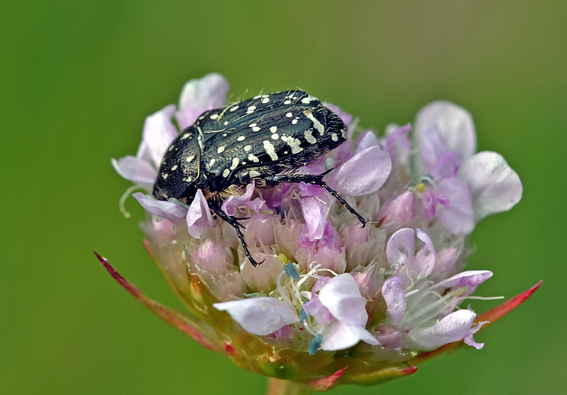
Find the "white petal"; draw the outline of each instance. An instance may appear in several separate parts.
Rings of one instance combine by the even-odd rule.
[[[358,286],[352,275],[345,273],[334,277],[324,285],[319,294],[320,301],[324,306],[328,308],[331,313],[336,319],[346,322],[350,324],[364,327],[367,323],[368,317],[365,307],[367,301],[361,294]]]
[[[476,316],[474,312],[464,309],[450,314],[442,319],[435,325],[431,327],[412,331],[409,335],[413,342],[422,350],[431,350],[452,342],[462,340],[469,332]]]
[[[175,105],[168,105],[161,110],[147,117],[144,124],[142,145],[139,147],[138,156],[140,156],[147,152],[156,168],[159,168],[162,159],[167,149],[177,136],[178,132],[171,120],[172,115],[175,110]]]
[[[476,134],[474,125],[471,114],[463,108],[450,102],[444,101],[436,101],[425,106],[417,113],[415,124],[415,130],[418,136],[426,128],[437,128],[449,150],[459,152],[464,160],[472,156],[476,150]]]
[[[120,176],[132,182],[137,183],[153,185],[155,181],[157,174],[156,170],[147,162],[136,157],[130,156],[125,156],[117,160],[113,158],[111,162],[113,166]]]
[[[343,350],[352,347],[362,340],[371,345],[378,345],[379,343],[377,339],[372,334],[362,327],[339,321],[335,321],[332,325],[329,334],[324,339],[321,345],[322,349],[328,351]]]
[[[187,211],[184,207],[171,202],[157,200],[152,196],[137,192],[132,195],[148,212],[159,217],[164,218],[179,225],[183,223],[183,220],[186,215]]]
[[[393,269],[397,268],[400,265],[411,266],[415,252],[415,231],[410,228],[403,228],[393,234],[388,241],[386,251],[389,263]]]
[[[212,305],[217,309],[223,311],[227,311],[235,321],[243,327],[247,332],[258,335],[268,335],[285,326],[292,323],[299,322],[299,318],[293,308],[283,301],[269,297],[259,297],[221,303],[216,303]]]
[[[507,163],[499,153],[485,151],[476,154],[464,162],[458,173],[458,177],[466,181],[472,194],[475,218],[477,222],[481,219],[491,214],[509,210],[521,200],[523,190],[522,184],[518,175]]]
[[[402,288],[403,281],[400,277],[392,277],[385,281],[382,288],[382,292],[387,308],[387,313],[394,323],[402,323],[406,308],[406,301],[404,292]]]
[[[189,234],[193,237],[198,239],[201,235],[204,227],[213,227],[214,223],[208,204],[201,190],[199,188],[194,198],[189,207],[186,218]]]
[[[466,182],[456,177],[452,177],[444,180],[439,183],[437,192],[447,198],[450,203],[448,207],[443,207],[439,209],[439,215],[441,223],[446,226],[449,231],[455,235],[467,235],[471,233],[475,226],[474,214],[470,190]]]

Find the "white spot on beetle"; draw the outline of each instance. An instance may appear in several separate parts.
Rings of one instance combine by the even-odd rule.
[[[225,148],[225,146],[222,146],[218,148],[217,151],[219,154],[223,152],[224,152]]]
[[[300,140],[290,136],[286,139],[286,143],[290,146],[292,154],[295,154],[300,152],[304,150],[303,149],[300,145],[301,141]]]
[[[230,168],[230,170],[234,170],[238,165],[240,161],[241,160],[237,157],[236,157],[232,159],[232,164]]]
[[[247,164],[246,163],[244,160],[242,163],[243,166]]]
[[[268,103],[269,102],[269,98],[267,97],[265,97],[262,101],[262,103]]]
[[[297,119],[293,119],[295,120],[292,120],[292,124],[295,124],[293,125],[297,124],[298,120]]]
[[[168,150],[169,151],[171,151],[175,148],[174,145],[171,145]]]
[[[291,100],[288,100],[284,101],[284,104],[287,105],[291,104]]]
[[[270,130],[273,134],[274,133],[277,131],[277,126],[272,126],[271,128],[270,126]]]
[[[316,97],[309,95],[308,96],[302,99],[302,103],[307,104],[311,102],[311,101],[315,101],[318,100]]]
[[[257,124],[255,123],[253,123],[248,126],[252,128],[257,126]]]
[[[277,154],[273,145],[267,140],[266,139],[263,143],[265,151],[270,156],[271,160],[275,161],[276,160],[279,158]]]
[[[317,141],[317,139],[313,136],[312,131],[311,129],[304,131],[305,140],[311,144],[315,144]]]
[[[185,140],[185,139],[189,138],[190,134],[191,133],[187,133],[183,135],[181,139],[181,140]]]
[[[225,126],[229,124],[228,123],[230,122],[226,121],[224,123]]]
[[[219,116],[219,115],[215,113],[216,114],[213,114],[209,117],[213,120],[214,120],[218,118]]]
[[[322,136],[326,130],[319,120],[315,118],[310,110],[306,110],[305,112],[304,110],[304,114],[308,119],[312,121],[315,128]]]
[[[230,173],[229,169],[225,169],[223,172],[223,174],[222,174],[224,178],[228,177],[228,176]]]
[[[162,173],[161,175],[164,180],[167,179],[167,178],[169,174],[165,173]]]
[[[186,158],[186,162],[190,163],[191,162],[192,162],[195,157],[194,155],[190,155],[190,156]]]
[[[253,127],[252,130],[253,132],[257,132],[261,130],[260,129],[259,127]]]
[[[215,158],[211,159],[211,160],[209,164],[209,168],[211,168],[214,164],[216,161],[216,159]]]
[[[262,174],[258,172],[259,171],[251,170],[249,174],[250,174],[250,177],[258,177]]]
[[[173,171],[177,170],[178,166],[179,165],[174,165],[171,169],[171,171]]]
[[[224,132],[223,137],[227,137],[228,135],[229,134],[225,133]]]
[[[240,106],[234,106],[230,108],[231,113],[232,112],[236,111],[239,107]]]
[[[237,139],[237,141],[241,141],[245,140],[246,137],[244,136],[239,136]]]
[[[244,148],[245,151],[247,152],[251,150],[251,145],[246,145]]]
[[[252,113],[256,110],[256,106],[249,106],[247,109],[247,114],[251,114]]]
[[[343,139],[346,139],[346,129],[341,129],[341,135]]]
[[[338,141],[338,135],[336,133],[332,133],[331,136],[332,141],[336,141],[334,142]]]
[[[286,117],[292,117],[293,114],[291,112],[287,112],[289,113],[286,113]]]
[[[276,140],[280,137],[279,136],[277,133],[273,133],[275,134],[272,134],[271,138],[274,140]]]
[[[285,152],[284,150],[284,155],[286,155],[290,152],[286,150]]]
[[[254,163],[258,163],[259,161],[259,159],[253,154],[249,154],[248,156],[248,160],[254,162]]]
[[[184,181],[189,183],[192,182],[192,177],[186,177],[188,178],[184,179]]]

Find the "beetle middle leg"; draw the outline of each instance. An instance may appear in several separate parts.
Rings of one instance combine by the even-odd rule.
[[[331,169],[319,175],[303,174],[282,174],[264,177],[264,179],[269,186],[276,185],[280,183],[297,183],[304,182],[310,184],[319,185],[325,189],[334,197],[350,212],[362,223],[362,227],[364,227],[368,221],[362,217],[359,213],[342,198],[339,193],[326,184],[323,180],[324,176],[329,173],[332,169]]]
[[[254,267],[264,262],[258,262],[253,259],[243,235],[241,229],[245,227],[237,221],[243,220],[249,218],[235,218],[237,217],[227,215],[222,209],[218,203],[211,201],[207,201],[210,208],[215,214],[226,222],[230,224],[235,230],[242,246],[244,250],[245,256],[249,259],[251,263]]]

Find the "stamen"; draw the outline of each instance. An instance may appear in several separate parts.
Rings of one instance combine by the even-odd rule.
[[[293,264],[294,263],[289,263],[285,265],[284,269],[285,273],[295,281],[299,281],[301,278],[296,268]]]
[[[324,337],[320,334],[317,334],[313,339],[310,344],[309,349],[308,348],[309,355],[314,355],[318,350],[322,342],[323,338]]]
[[[125,201],[132,193],[133,192],[138,189],[143,189],[138,185],[133,185],[124,192],[119,201],[119,207],[121,212],[124,216],[126,218],[130,218],[131,214],[125,209]]]

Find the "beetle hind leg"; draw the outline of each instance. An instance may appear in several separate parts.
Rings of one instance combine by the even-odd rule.
[[[269,176],[265,178],[267,185],[276,185],[280,183],[298,183],[303,182],[320,186],[327,190],[331,195],[360,221],[364,228],[368,220],[364,219],[360,214],[341,197],[339,193],[330,187],[323,179],[324,176],[329,173],[332,169],[318,175],[304,174],[284,174]]]
[[[215,214],[226,222],[230,224],[235,230],[240,241],[240,243],[244,250],[246,256],[254,267],[264,262],[258,262],[254,260],[249,250],[246,242],[242,233],[241,228],[246,228],[237,221],[248,219],[246,218],[235,218],[237,217],[227,215],[217,203],[209,201],[208,203],[210,208]]]

